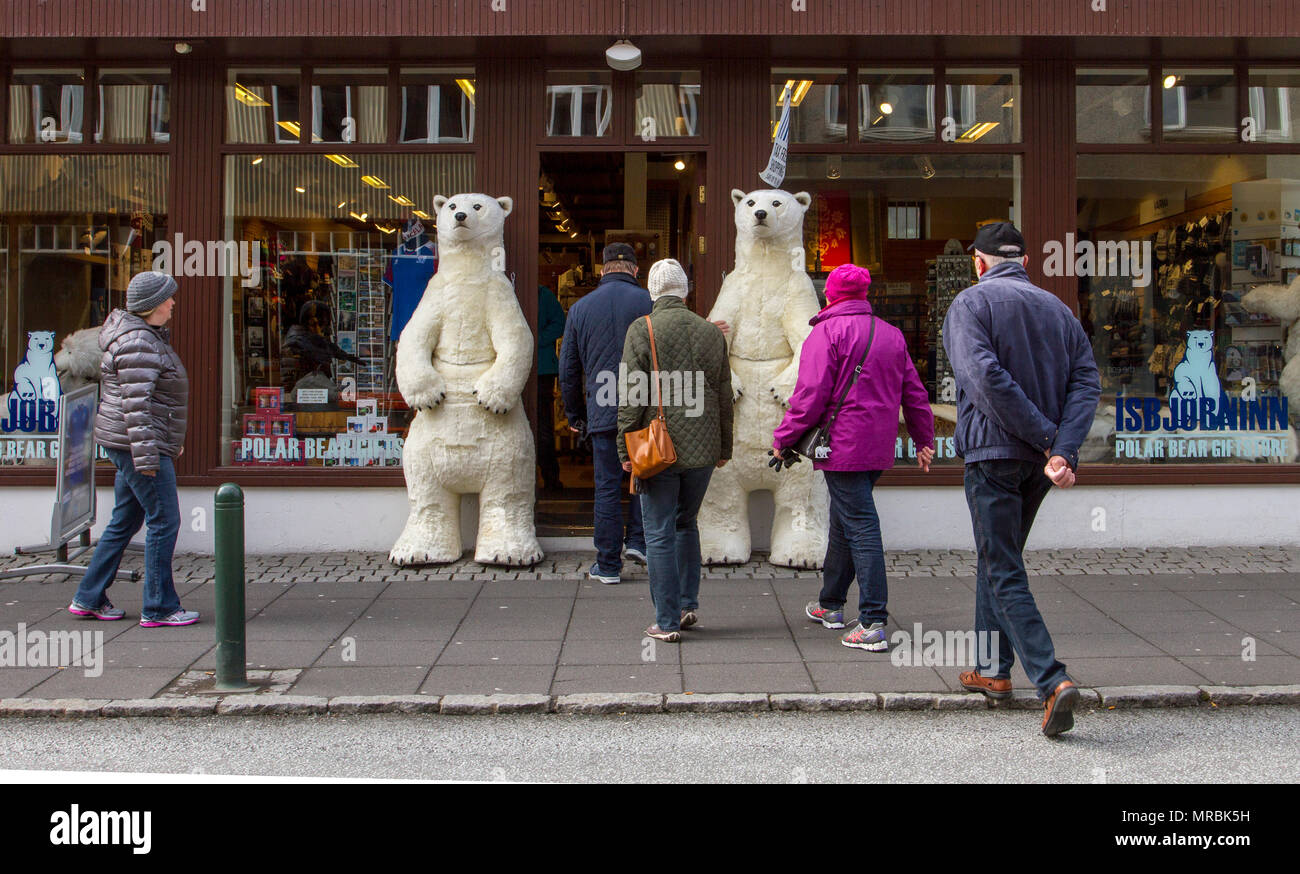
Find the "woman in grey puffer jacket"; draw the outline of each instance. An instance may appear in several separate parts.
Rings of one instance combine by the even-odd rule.
[[[174,583],[171,565],[181,518],[173,462],[183,452],[189,390],[187,372],[171,344],[167,325],[175,305],[176,281],[168,274],[152,271],[135,275],[127,288],[127,310],[114,309],[98,333],[102,350],[100,406],[95,421],[95,437],[117,469],[114,512],[68,611],[82,618],[112,620],[123,619],[126,612],[113,606],[104,593],[115,577],[126,545],[143,524],[147,524],[144,591],[140,625],[146,627],[191,625],[198,621],[199,613],[182,610]]]

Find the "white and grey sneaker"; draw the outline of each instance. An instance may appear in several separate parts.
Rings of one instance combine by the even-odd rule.
[[[861,625],[842,636],[841,643],[847,647],[858,648],[874,652],[883,652],[888,650],[889,645],[883,623],[877,622],[867,626]]]
[[[162,619],[150,619],[142,618],[139,624],[143,627],[161,627],[166,626],[170,627],[187,626],[197,623],[199,619],[199,613],[194,611],[188,611],[181,609]]]
[[[647,558],[644,551],[635,547],[626,547],[624,551],[624,557],[643,565],[647,564]]]

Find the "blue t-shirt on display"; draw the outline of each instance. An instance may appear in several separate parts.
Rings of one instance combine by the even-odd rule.
[[[437,258],[430,253],[421,255],[407,254],[395,256],[391,263],[391,277],[390,284],[393,288],[392,317],[390,336],[393,341],[399,340],[402,331],[413,315],[429,281],[436,271]]]

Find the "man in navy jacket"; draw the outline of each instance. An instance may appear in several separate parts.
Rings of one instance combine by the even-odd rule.
[[[569,311],[560,352],[559,376],[566,417],[572,430],[580,434],[584,429],[592,438],[595,489],[594,500],[594,540],[598,557],[589,574],[607,585],[620,582],[624,543],[629,557],[645,562],[645,540],[639,500],[629,501],[630,514],[625,529],[621,502],[623,470],[616,446],[618,402],[616,387],[626,333],[631,323],[651,313],[650,294],[636,282],[638,269],[633,248],[625,243],[611,243],[604,248],[601,279],[597,287],[574,303]]]
[[[1056,657],[1053,642],[1029,588],[1022,554],[1035,514],[1053,484],[1063,489],[1074,485],[1079,449],[1093,421],[1100,395],[1099,374],[1088,337],[1070,309],[1055,296],[1031,283],[1026,272],[1025,241],[1013,224],[1004,222],[981,227],[973,244],[980,281],[954,298],[943,324],[943,342],[956,377],[958,397],[956,450],[965,460],[965,490],[973,524],[978,557],[975,628],[979,641],[977,662],[992,651],[985,635],[997,634],[996,661],[960,675],[962,686],[998,699],[1011,697],[1010,669],[1017,656],[1045,705],[1042,732],[1051,737],[1073,728],[1073,711],[1080,694]]]

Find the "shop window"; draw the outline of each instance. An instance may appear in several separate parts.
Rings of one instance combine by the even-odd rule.
[[[254,144],[298,144],[301,138],[300,95],[300,72],[296,69],[231,69],[228,74],[226,91],[227,121],[227,142]]]
[[[57,438],[57,400],[63,391],[98,379],[98,360],[93,333],[112,309],[124,307],[127,284],[136,273],[153,268],[153,243],[167,239],[166,217],[167,157],[139,154],[111,156],[65,156],[56,161],[40,155],[0,156],[0,354],[3,367],[0,389],[0,467],[52,467],[51,450]],[[61,368],[53,359],[70,336],[89,328],[70,343],[81,351]]]
[[[1020,121],[1020,91],[1018,70],[960,69],[952,68],[945,71],[946,84],[944,129],[940,134],[945,140],[965,144],[977,143],[986,145],[1016,143],[1021,142]]]
[[[476,81],[471,70],[452,71],[429,69],[402,69],[401,76],[402,111],[399,126],[399,143],[472,143],[474,139],[476,100]]]
[[[1147,69],[1079,69],[1076,75],[1076,134],[1078,142],[1091,143],[1145,143],[1151,141],[1149,75]]]
[[[1044,268],[1078,278],[1081,319],[1091,338],[1101,373],[1103,395],[1096,422],[1082,454],[1084,461],[1129,464],[1221,464],[1282,463],[1296,461],[1295,423],[1300,397],[1287,397],[1282,379],[1286,323],[1248,303],[1247,294],[1259,285],[1288,284],[1300,276],[1300,156],[1220,155],[1079,155],[1078,162],[1079,225],[1076,235],[1045,255]]]
[[[169,73],[166,69],[100,69],[98,76],[99,111],[95,132],[95,142],[143,144],[162,144],[170,141]]]
[[[1266,142],[1300,142],[1300,90],[1300,69],[1253,69],[1249,71],[1248,84],[1249,117],[1251,121],[1253,141]]]
[[[848,107],[848,78],[846,69],[820,69],[774,68],[771,75],[770,98],[772,133],[774,139],[781,115],[783,94],[789,93],[790,117],[790,143],[816,144],[821,143],[842,143],[847,141]]]
[[[635,110],[632,122],[632,135],[646,141],[653,141],[662,138],[699,136],[702,131],[700,114],[701,102],[701,79],[698,71],[657,71],[635,73]]]
[[[899,71],[864,69],[859,71],[859,105],[858,126],[859,140],[863,142],[904,142],[934,140],[935,135],[935,96],[934,75],[932,71]]]
[[[546,99],[547,136],[562,137],[603,137],[609,135],[612,112],[612,74],[604,72],[556,71],[547,74]]]
[[[345,69],[315,68],[311,76],[312,106],[312,141],[328,143],[381,143],[387,141],[387,74],[385,69]]]
[[[225,212],[240,250],[241,273],[225,279],[223,465],[400,468],[402,444],[412,415],[396,389],[394,345],[437,266],[433,198],[440,193],[474,190],[474,157],[468,154],[338,155],[227,156]]]
[[[10,104],[9,141],[15,143],[73,144],[83,142],[83,129],[85,73],[82,69],[18,69],[13,70],[10,80]]]
[[[790,191],[808,191],[814,198],[804,220],[806,266],[820,294],[829,270],[846,262],[868,267],[872,275],[871,301],[874,313],[902,331],[920,376],[928,388],[936,419],[939,463],[960,464],[953,445],[956,395],[955,380],[942,348],[941,326],[952,298],[976,280],[967,247],[981,222],[1009,219],[1013,214],[1019,182],[1019,157],[1008,155],[815,155],[791,154],[783,187]],[[904,429],[900,428],[895,463],[915,466],[914,453]]]
[[[1201,69],[1197,70],[1165,69],[1162,74],[1163,111],[1163,136],[1168,141],[1199,142],[1231,142],[1238,138],[1238,118],[1236,112],[1236,91],[1235,78],[1231,69]]]

